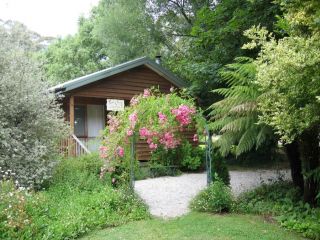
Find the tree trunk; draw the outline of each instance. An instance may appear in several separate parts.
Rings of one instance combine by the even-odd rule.
[[[315,127],[310,129],[304,132],[301,137],[301,145],[300,143],[301,149],[301,156],[303,160],[303,164],[304,170],[307,173],[315,169],[319,166],[319,158],[320,154],[319,143],[319,130],[318,126]],[[304,190],[304,201],[308,203],[312,206],[316,206],[317,184],[313,179],[308,178],[305,179]]]
[[[303,192],[304,186],[304,181],[302,173],[302,164],[300,156],[299,148],[299,144],[297,140],[294,140],[292,143],[285,145],[285,148],[288,159],[290,164],[292,180],[293,180],[293,184],[301,189],[302,193]]]

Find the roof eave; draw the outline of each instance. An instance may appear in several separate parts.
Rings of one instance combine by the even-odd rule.
[[[153,61],[146,57],[141,57],[143,58],[136,59],[107,69],[103,70],[81,77],[75,79],[55,86],[49,89],[54,92],[57,88],[64,89],[63,92],[68,92],[81,87],[103,79],[114,75],[131,69],[140,66],[144,65],[156,72],[163,77],[178,87],[182,88],[187,86],[186,82],[177,77],[172,73]]]

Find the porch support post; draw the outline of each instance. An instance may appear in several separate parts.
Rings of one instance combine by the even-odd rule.
[[[72,134],[74,134],[74,96],[71,96],[69,102],[69,119],[71,131]]]
[[[74,102],[74,96],[71,96],[69,100],[69,120],[71,132],[71,134],[74,134]],[[72,137],[69,137],[69,148],[68,146],[69,155],[74,156],[76,156],[76,153],[74,141]]]

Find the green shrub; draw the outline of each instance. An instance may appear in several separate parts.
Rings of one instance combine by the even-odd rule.
[[[276,220],[280,222],[282,226],[302,233],[306,237],[317,240],[320,239],[320,208],[312,208],[307,204],[303,203],[301,200],[301,194],[298,189],[293,186],[292,183],[284,182],[277,182],[269,185],[265,184],[253,190],[240,195],[235,206],[235,210],[241,213],[268,214],[274,216]]]
[[[231,184],[230,183],[230,177],[228,169],[225,158],[223,157],[217,149],[214,149],[214,151],[212,155],[212,162],[211,171],[212,181],[214,182],[217,180],[216,177],[217,176],[227,185]]]
[[[50,181],[50,185],[56,187],[56,186],[81,190],[86,190],[91,191],[102,184],[96,184],[101,168],[103,164],[102,160],[99,158],[98,154],[92,154],[76,158],[69,158],[61,159],[59,163],[53,172],[53,176]]]
[[[191,170],[198,170],[201,166],[204,161],[205,157],[205,150],[200,147],[194,147],[187,141],[185,141],[181,146],[179,150],[180,150],[181,154],[180,152],[181,166],[184,168],[182,169]]]
[[[46,81],[42,73],[41,65],[32,55],[39,50],[32,34],[26,32],[25,26],[15,23],[10,26],[6,24],[0,24],[0,114],[0,165],[5,172],[12,170],[16,174],[12,177],[18,182],[19,186],[39,188],[43,181],[51,177],[52,170],[55,163],[57,149],[57,143],[61,138],[65,137],[68,131],[67,126],[63,118],[63,112],[56,100],[56,94],[52,91],[48,91],[49,85]],[[0,179],[4,178],[0,170]]]
[[[3,181],[0,186],[0,239],[36,239],[51,239],[55,240],[62,239],[73,239],[99,227],[114,226],[122,224],[129,221],[143,219],[148,217],[148,212],[146,206],[131,192],[125,189],[114,189],[99,178],[99,170],[102,163],[94,154],[80,158],[68,159],[61,160],[55,170],[47,189],[39,192],[29,192],[25,190],[17,190],[12,182]],[[10,221],[13,215],[14,219]]]
[[[206,189],[199,193],[191,203],[191,208],[194,210],[202,212],[209,212],[216,213],[229,212],[231,209],[233,201],[233,199],[231,191],[229,187],[225,185],[223,181],[217,177],[215,182],[214,182]]]
[[[184,141],[180,146],[174,149],[169,149],[167,150],[161,147],[160,147],[155,151],[152,154],[150,163],[150,167],[155,169],[158,168],[160,173],[161,171],[165,176],[166,168],[172,175],[172,169],[168,168],[174,166],[174,168],[178,168],[182,170],[199,170],[202,166],[204,162],[205,156],[205,150],[200,147],[193,147],[188,141]]]
[[[28,193],[24,190],[17,190],[13,180],[0,180],[0,239],[15,239],[19,237],[18,232],[27,227],[31,222],[29,217],[26,211],[26,204],[28,197]]]

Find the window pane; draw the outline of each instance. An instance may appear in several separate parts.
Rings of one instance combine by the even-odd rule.
[[[75,135],[79,137],[84,136],[85,136],[85,120],[86,106],[75,105],[75,120],[74,127]]]

